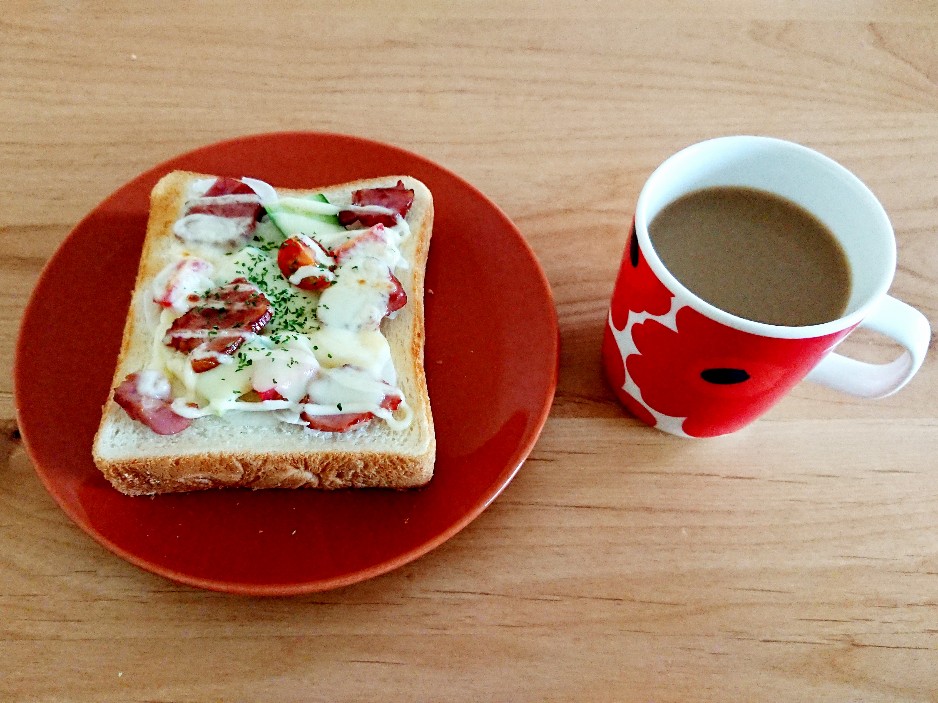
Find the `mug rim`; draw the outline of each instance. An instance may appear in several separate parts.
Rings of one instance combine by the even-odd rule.
[[[737,135],[713,138],[692,144],[674,153],[659,165],[646,180],[640,192],[635,211],[634,229],[643,255],[659,280],[677,296],[683,296],[690,306],[707,317],[732,328],[766,337],[792,339],[801,339],[825,336],[856,326],[868,315],[872,307],[886,295],[895,274],[896,264],[896,247],[894,230],[882,204],[869,187],[847,168],[818,151],[794,142],[772,137],[748,135]],[[730,143],[742,144],[751,148],[757,145],[798,152],[816,161],[819,165],[832,170],[847,181],[863,196],[878,222],[876,227],[883,231],[889,240],[890,258],[880,278],[869,294],[854,310],[831,321],[812,325],[796,326],[779,325],[752,320],[733,314],[706,301],[689,289],[665,267],[654,247],[648,232],[648,200],[676,161],[686,158],[696,152]]]

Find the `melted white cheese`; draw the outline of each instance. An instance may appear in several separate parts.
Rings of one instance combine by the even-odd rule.
[[[244,333],[245,341],[234,356],[215,354],[220,365],[202,373],[193,372],[190,361],[200,353],[185,355],[165,345],[164,339],[172,321],[190,305],[162,309],[153,340],[153,367],[164,370],[174,385],[173,411],[188,418],[229,414],[236,419],[267,413],[281,422],[305,425],[299,414],[318,415],[369,412],[398,430],[409,425],[413,413],[404,401],[394,413],[380,406],[387,395],[400,396],[389,345],[380,328],[393,287],[389,275],[404,262],[399,247],[410,233],[406,220],[398,217],[396,226],[383,228],[382,236],[366,238],[347,253],[331,275],[335,282],[320,294],[299,289],[284,278],[276,263],[277,249],[284,237],[272,223],[259,222],[251,244],[231,253],[213,242],[226,240],[227,231],[211,237],[180,237],[177,247],[180,258],[195,254],[212,268],[210,276],[191,283],[197,293],[243,276],[258,285],[271,302],[273,321],[259,334]],[[389,214],[387,208],[339,206],[301,198],[280,198],[273,202],[313,214],[333,215],[344,209]],[[369,232],[365,228],[329,234],[330,241],[318,242],[329,250]],[[203,196],[215,179],[203,179],[190,185],[189,199]],[[174,231],[190,229],[193,217],[227,220],[207,215],[188,215],[175,222]],[[275,390],[284,400],[250,400],[250,392]],[[323,273],[320,266],[302,267],[290,280]],[[251,180],[252,186],[265,202],[271,202],[271,191]],[[316,264],[333,265],[330,256]],[[182,336],[198,337],[201,333],[180,332]],[[209,227],[226,228],[220,222]]]
[[[151,289],[153,293],[154,301],[161,305],[171,307],[179,314],[189,310],[193,303],[188,299],[190,295],[195,295],[210,289],[214,284],[210,277],[213,269],[212,264],[200,258],[194,257],[184,257],[176,261],[171,262],[160,271],[154,279]]]
[[[292,285],[299,285],[306,277],[316,277],[330,282],[335,280],[335,276],[334,272],[325,267],[323,264],[317,264],[313,265],[308,265],[299,267],[294,274],[291,275],[288,280]]]
[[[184,242],[191,244],[201,244],[220,247],[230,251],[248,240],[245,234],[253,218],[245,217],[233,218],[216,216],[202,213],[194,213],[177,220],[173,227],[173,231],[177,237]]]
[[[135,389],[138,394],[144,397],[149,397],[167,401],[171,395],[171,386],[168,379],[162,372],[152,369],[145,369],[138,372],[135,384]]]
[[[375,377],[396,384],[396,378],[388,378],[386,369],[389,364],[392,370],[390,346],[382,333],[378,329],[353,330],[324,325],[309,335],[313,350],[320,365],[327,368],[332,368],[349,365],[364,369]]]
[[[297,404],[307,393],[307,386],[313,376],[319,373],[320,365],[310,346],[309,338],[302,335],[289,336],[283,344],[267,350],[263,354],[253,357],[252,385],[255,390],[260,391],[274,390],[286,400]]]
[[[380,407],[386,396],[395,392],[394,388],[360,369],[348,366],[333,369],[330,373],[319,375],[311,380],[308,387],[310,402],[304,405],[304,410],[311,415],[326,415],[338,412],[347,413],[359,413],[373,411]]]
[[[322,293],[317,310],[318,318],[323,325],[349,330],[358,331],[378,328],[387,311],[389,298],[393,288],[390,276],[391,272],[389,266],[381,260],[367,256],[353,256],[335,270],[336,283]]]

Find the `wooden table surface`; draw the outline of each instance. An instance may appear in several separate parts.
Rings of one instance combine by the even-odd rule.
[[[938,4],[925,0],[592,2],[548,1],[281,3],[37,3],[9,0],[0,21],[0,319],[8,332],[0,342],[3,461],[0,478],[0,700],[9,701],[694,701],[933,701],[938,699],[938,368],[934,352],[905,391],[882,401],[862,401],[804,383],[757,425],[727,439],[682,441],[641,425],[617,405],[599,370],[599,344],[626,226],[642,183],[660,161],[687,144],[716,135],[751,133],[787,138],[821,150],[857,173],[883,201],[897,232],[899,266],[892,292],[938,322]],[[441,547],[397,571],[344,589],[292,599],[254,599],[201,591],[146,573],[106,551],[72,524],[43,489],[18,438],[11,381],[16,330],[41,268],[79,219],[114,189],[158,161],[225,137],[278,130],[339,131],[397,144],[452,168],[502,207],[534,248],[555,293],[562,340],[559,386],[544,432],[516,479],[479,519]],[[861,358],[887,358],[895,349],[870,335],[846,343]]]

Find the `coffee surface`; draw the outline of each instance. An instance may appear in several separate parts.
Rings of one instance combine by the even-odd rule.
[[[783,326],[801,326],[819,324],[839,318],[846,311],[851,289],[851,272],[845,253],[831,231],[815,217],[797,204],[770,193],[743,187],[714,187],[691,192],[669,204],[655,216],[648,228],[652,245],[667,269],[693,293],[720,309],[750,320]]]

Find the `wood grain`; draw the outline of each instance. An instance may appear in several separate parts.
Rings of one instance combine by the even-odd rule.
[[[10,332],[0,340],[0,445],[0,699],[39,701],[471,700],[644,701],[938,701],[938,374],[934,351],[907,390],[879,402],[861,401],[806,384],[743,434],[691,443],[648,430],[619,408],[602,378],[597,359],[602,326],[632,207],[645,177],[672,152],[704,137],[740,133],[770,134],[820,149],[858,174],[882,200],[897,230],[899,265],[892,293],[938,321],[938,6],[933,2],[727,2],[418,2],[392,10],[384,2],[243,4],[33,3],[11,0],[0,19],[0,319]],[[553,288],[561,324],[562,360],[556,403],[541,438],[517,479],[477,521],[438,550],[391,574],[339,591],[292,599],[253,600],[197,591],[143,572],[101,549],[68,520],[43,490],[16,435],[12,374],[16,329],[42,267],[71,229],[97,202],[139,172],[185,150],[234,135],[288,129],[338,131],[395,143],[440,162],[476,185],[510,215],[537,253]],[[868,334],[849,341],[851,354],[877,360],[895,351]]]

